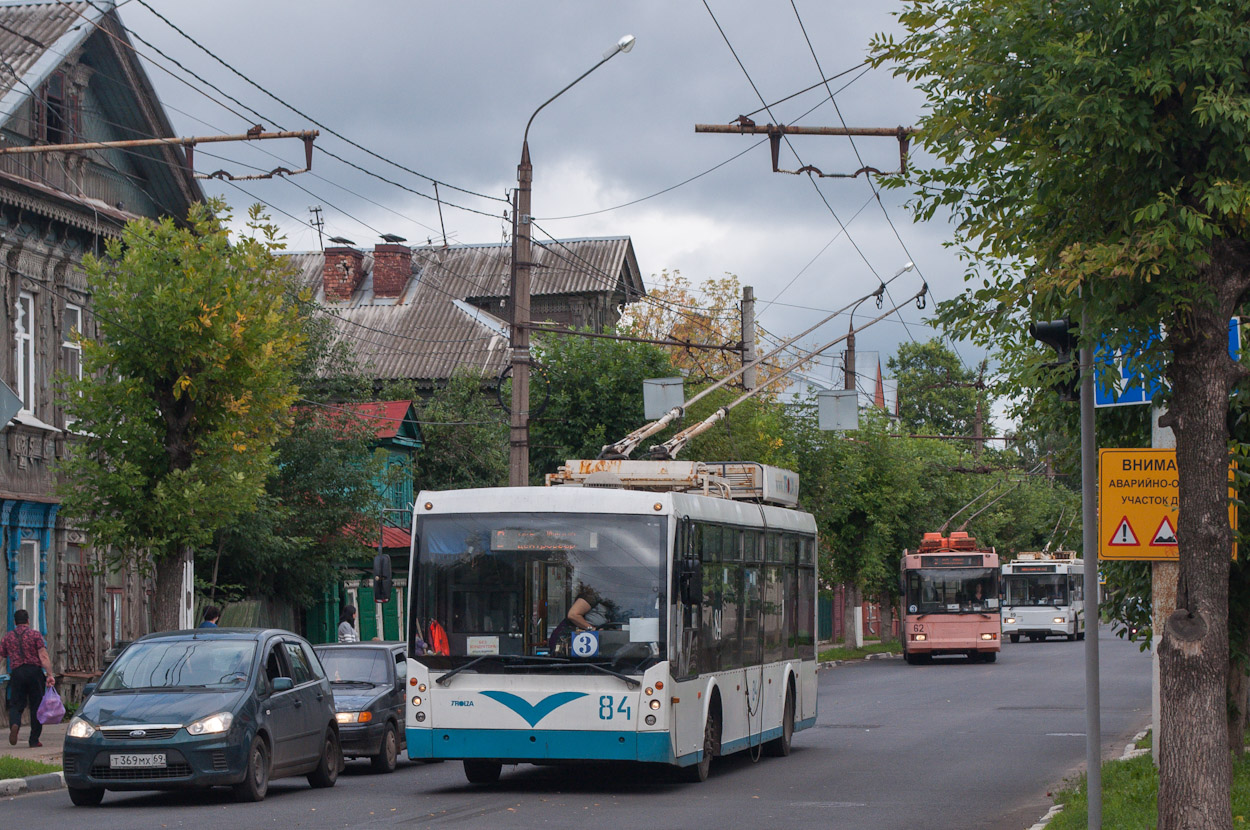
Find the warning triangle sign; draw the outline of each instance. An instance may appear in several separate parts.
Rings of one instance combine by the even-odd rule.
[[[1149,546],[1155,546],[1176,547],[1178,544],[1175,531],[1169,518],[1165,516],[1162,520],[1151,541]]]
[[[1138,539],[1126,516],[1120,522],[1108,543],[1109,546],[1136,546],[1140,544]]]

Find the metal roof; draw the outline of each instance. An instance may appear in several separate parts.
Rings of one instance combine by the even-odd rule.
[[[358,369],[374,379],[411,379],[430,383],[451,377],[459,369],[470,369],[488,376],[498,376],[506,366],[508,345],[505,307],[510,277],[511,245],[504,243],[483,245],[429,246],[413,248],[413,275],[399,299],[375,299],[372,286],[372,254],[364,252],[365,275],[348,303],[326,303],[322,286],[324,256],[320,251],[288,254],[301,285],[308,289],[325,313],[336,320],[340,335],[349,340]],[[622,304],[640,299],[645,293],[630,237],[552,241],[534,249],[532,296],[606,295],[617,297]],[[473,302],[479,309],[458,308],[457,300]],[[480,308],[493,309],[498,320]]]

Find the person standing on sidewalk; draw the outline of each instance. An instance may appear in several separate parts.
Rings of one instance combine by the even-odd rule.
[[[46,686],[52,686],[56,683],[43,635],[29,627],[29,613],[24,609],[17,609],[13,616],[15,628],[0,638],[0,657],[8,658],[10,670],[9,695],[9,744],[14,746],[17,742],[23,709],[29,707],[31,722],[29,744],[32,748],[43,746],[39,740],[43,726],[38,720],[37,713]]]

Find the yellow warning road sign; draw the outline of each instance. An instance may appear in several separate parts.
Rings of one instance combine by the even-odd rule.
[[[1099,449],[1099,558],[1111,560],[1166,560],[1178,558],[1177,525],[1178,485],[1175,449]],[[1230,523],[1236,527],[1235,507],[1230,503],[1229,509]]]

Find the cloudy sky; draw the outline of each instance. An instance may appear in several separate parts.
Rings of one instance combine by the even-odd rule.
[[[396,233],[415,243],[446,236],[454,243],[498,242],[505,238],[504,201],[514,184],[525,123],[537,106],[594,64],[625,33],[637,37],[633,51],[617,55],[541,112],[530,129],[536,235],[560,238],[631,235],[645,280],[667,268],[697,282],[731,273],[756,290],[761,325],[779,337],[793,335],[914,261],[917,269],[890,285],[890,296],[900,303],[926,280],[939,301],[962,289],[961,267],[942,244],[951,234],[944,221],[915,225],[899,192],[882,191],[879,205],[867,177],[819,180],[772,173],[768,145],[761,137],[695,134],[695,123],[724,123],[778,101],[835,74],[836,111],[823,85],[752,117],[759,123],[891,127],[916,123],[923,99],[905,80],[861,66],[873,33],[897,31],[890,0],[633,0],[628,2],[433,0],[212,0],[125,0],[119,11],[148,65],[149,73],[180,135],[242,132],[261,116],[266,129],[314,129],[312,118],[381,156],[440,182],[441,220],[432,183],[323,133],[316,143],[402,188],[317,153],[313,173],[291,179],[208,185],[237,207],[261,200],[287,232],[292,249],[316,249],[309,206],[322,206],[326,232],[372,247],[380,233]],[[897,167],[897,141],[884,138],[794,137],[782,150],[782,168],[812,165],[826,172],[854,172],[862,163],[884,169]],[[297,142],[217,146],[197,150],[197,168],[242,173],[303,165]],[[858,349],[879,351],[883,362],[902,340],[934,337],[915,306],[859,335]],[[223,66],[157,17],[152,8],[257,85],[306,115],[298,115]],[[808,339],[822,344],[846,332],[845,316]],[[222,90],[216,91],[163,60],[155,46]],[[971,366],[981,355],[963,343],[958,353]],[[868,302],[856,320],[877,314]]]

